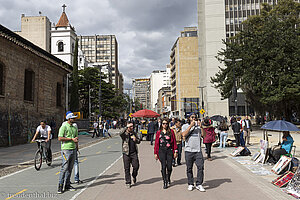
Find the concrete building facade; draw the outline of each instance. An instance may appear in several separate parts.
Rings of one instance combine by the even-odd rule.
[[[110,65],[112,69],[112,83],[115,85],[116,89],[120,89],[119,82],[118,84],[119,79],[118,58],[118,43],[115,35],[95,35],[91,36],[78,36],[79,41],[78,46],[82,51],[86,58],[88,62],[92,63],[99,62],[108,62]]]
[[[197,112],[199,104],[199,69],[198,50],[198,46],[197,27],[186,27],[174,44],[171,50],[170,58],[171,72],[171,90],[172,94],[171,101],[171,110],[172,116],[175,116],[181,118],[185,117],[189,112]]]
[[[18,34],[22,37],[28,40],[34,44],[40,47],[46,51],[49,52],[51,51],[51,44],[50,40],[51,32],[51,23],[49,19],[45,16],[25,16],[25,14],[22,14],[21,19],[21,31],[14,32]]]
[[[210,116],[217,114],[227,116],[232,114],[234,110],[234,101],[226,99],[227,100],[221,100],[221,96],[217,90],[218,89],[213,88],[210,82],[210,78],[216,74],[219,70],[219,66],[223,68],[225,66],[218,62],[216,58],[218,51],[226,47],[222,44],[222,40],[236,35],[236,33],[240,31],[242,27],[242,22],[246,20],[249,16],[261,14],[262,3],[268,3],[272,5],[277,4],[278,0],[198,0],[198,18],[199,40],[200,80],[200,86],[204,87],[203,91],[204,95],[204,109],[206,110],[206,114]],[[250,113],[246,110],[250,109],[243,99],[245,99],[242,91],[238,91],[238,96],[237,100],[238,104],[238,114],[242,115]],[[294,1],[299,2],[299,0]]]
[[[66,75],[72,71],[72,67],[63,61],[25,39],[16,34],[0,24],[0,115],[0,146],[4,146],[21,144],[30,141],[35,131],[41,120],[47,120],[48,123],[55,121],[58,128],[52,132],[56,138],[59,125],[63,122],[65,110],[65,101]]]
[[[158,97],[158,92],[162,87],[166,87],[170,86],[170,65],[166,65],[166,70],[156,70],[151,73],[150,78],[150,100],[151,108],[153,111],[157,111],[156,109],[156,105]]]
[[[150,107],[150,93],[149,95],[150,87],[150,79],[148,78],[143,78],[139,79],[133,79],[132,84],[132,95],[133,99],[138,99],[140,103],[142,103],[144,108],[149,109]]]
[[[158,91],[157,108],[157,113],[161,115],[161,117],[168,117],[170,115],[171,109],[171,87],[163,87]]]

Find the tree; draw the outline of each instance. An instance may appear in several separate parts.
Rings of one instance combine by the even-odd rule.
[[[73,65],[73,69],[71,83],[71,94],[70,105],[70,109],[73,111],[78,111],[79,109],[79,96],[78,91],[79,87],[78,70],[78,39],[76,39],[74,53]]]
[[[219,67],[220,71],[215,76],[211,78],[211,81],[221,94],[223,98],[227,98],[232,94],[233,82],[233,72],[235,72],[237,82],[237,86],[243,90],[247,99],[257,112],[263,113],[267,111],[273,116],[277,118],[284,117],[289,120],[293,111],[300,111],[300,34],[299,24],[300,4],[291,0],[281,0],[273,7],[265,3],[260,15],[251,17],[243,23],[243,29],[240,33],[226,41],[222,40],[227,48],[219,51],[217,58],[220,62],[224,62],[226,67],[224,68]],[[243,58],[242,62],[235,63],[231,62],[226,62],[225,59],[236,59]]]
[[[99,91],[100,73],[98,68],[89,67],[79,71],[79,90],[81,106],[81,110],[85,118],[87,118],[89,111],[89,88],[90,90],[90,95],[92,112],[99,114]],[[102,74],[101,89],[101,93],[102,93],[101,97],[102,117],[107,118],[116,118],[120,117],[121,113],[125,111],[127,102],[123,94],[118,94],[115,90],[113,85],[104,81],[105,77],[106,78],[104,74]]]

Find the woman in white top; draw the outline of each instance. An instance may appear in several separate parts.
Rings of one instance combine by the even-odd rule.
[[[39,134],[39,136],[40,139],[45,139],[46,146],[45,144],[45,146],[47,150],[48,156],[47,154],[48,159],[51,153],[51,141],[52,137],[51,132],[51,127],[47,125],[45,121],[41,121],[39,126],[37,127],[36,132],[32,140],[33,143]],[[38,144],[39,146],[39,143]]]

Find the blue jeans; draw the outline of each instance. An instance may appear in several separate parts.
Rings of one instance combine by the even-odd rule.
[[[220,137],[220,144],[219,148],[223,148],[221,147],[225,148],[226,146],[226,141],[228,137],[228,133],[226,132],[221,132]],[[223,145],[222,143],[223,141]]]
[[[75,181],[79,181],[79,167],[78,156],[78,152],[76,148],[75,158],[74,165],[74,179]]]
[[[72,171],[74,164],[76,152],[76,149],[72,149],[74,150],[63,150],[61,151],[62,159],[62,166],[60,172],[59,180],[59,184],[62,185],[63,185],[65,181],[66,184],[64,185],[69,186],[70,184],[70,179]]]

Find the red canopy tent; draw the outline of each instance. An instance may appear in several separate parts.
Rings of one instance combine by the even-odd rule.
[[[157,113],[151,110],[145,109],[144,110],[140,110],[136,112],[133,114],[132,113],[132,117],[143,117],[148,118],[159,117],[161,116]]]

